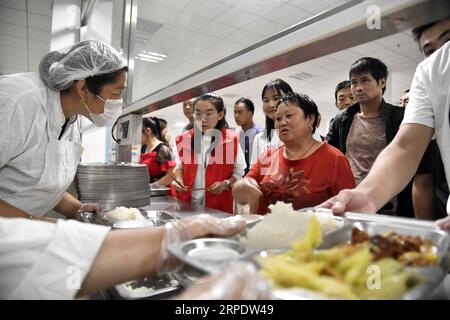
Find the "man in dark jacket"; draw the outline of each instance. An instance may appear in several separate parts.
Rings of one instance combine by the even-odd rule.
[[[386,65],[380,60],[369,57],[363,57],[352,64],[349,73],[352,91],[357,103],[344,110],[336,116],[326,138],[327,142],[342,151],[348,159],[357,185],[366,177],[379,153],[392,141],[398,130],[404,116],[404,109],[384,102],[383,96],[386,86],[388,71]],[[411,183],[408,191],[409,201],[403,199],[396,207],[394,200],[382,209],[383,213],[395,214],[397,207],[403,209],[409,205],[410,216],[414,217],[411,196]]]

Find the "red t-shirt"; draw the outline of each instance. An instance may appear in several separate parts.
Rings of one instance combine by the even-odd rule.
[[[294,161],[286,159],[283,155],[283,145],[272,153],[264,152],[250,170],[246,177],[255,179],[258,183],[262,191],[264,196],[260,204],[260,213],[267,213],[268,205],[281,201],[288,203],[292,203],[295,210],[307,207],[313,207],[325,201],[336,194],[343,189],[351,189],[355,187],[355,181],[347,158],[337,149],[325,142],[314,153],[304,159]]]

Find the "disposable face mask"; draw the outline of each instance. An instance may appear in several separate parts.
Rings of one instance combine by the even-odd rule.
[[[104,99],[97,95],[96,97],[105,102],[104,108],[104,112],[101,114],[96,114],[91,112],[86,103],[83,103],[89,112],[89,116],[92,121],[97,127],[108,126],[112,126],[121,114],[122,111],[123,99],[108,99],[104,100]]]

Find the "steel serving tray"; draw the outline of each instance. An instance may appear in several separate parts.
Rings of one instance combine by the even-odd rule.
[[[148,277],[138,280],[131,281],[115,286],[116,291],[122,298],[129,299],[136,299],[156,296],[179,290],[181,289],[180,283],[173,275],[169,274],[163,274],[163,275]]]
[[[201,238],[173,244],[168,247],[169,252],[185,263],[201,271],[214,274],[226,269],[227,266],[231,263],[238,260],[244,259],[259,251],[259,249],[232,239],[212,238]]]
[[[377,234],[385,234],[392,231],[396,232],[397,234],[417,236],[431,240],[436,250],[438,257],[438,261],[436,265],[423,267],[407,267],[407,269],[415,271],[423,275],[426,281],[420,285],[405,293],[402,299],[408,300],[415,299],[423,299],[435,289],[444,279],[448,271],[449,264],[448,257],[448,253],[450,242],[449,234],[436,228],[429,228],[419,227],[413,224],[396,224],[367,221],[347,221],[345,226],[341,229],[332,232],[325,236],[323,241],[318,249],[325,249],[333,247],[340,244],[347,243],[351,240],[351,232],[354,227],[367,232],[371,236]]]
[[[317,250],[328,249],[341,244],[348,243],[351,239],[351,232],[354,227],[367,232],[371,236],[377,234],[384,234],[393,231],[399,234],[418,236],[432,241],[438,256],[438,261],[436,265],[424,267],[406,267],[406,270],[418,272],[425,278],[425,282],[412,289],[405,293],[401,299],[405,300],[424,299],[434,291],[441,283],[445,278],[449,269],[449,259],[450,237],[448,233],[435,228],[426,228],[403,224],[385,224],[377,222],[367,221],[346,221],[345,225],[341,228],[331,232],[326,235]],[[283,289],[274,289],[274,295],[275,299],[290,300],[332,299],[322,294],[305,288],[287,288]],[[263,250],[251,256],[250,259],[256,266],[260,266],[259,259],[265,257],[270,254],[275,254],[288,251],[291,248],[281,248]]]

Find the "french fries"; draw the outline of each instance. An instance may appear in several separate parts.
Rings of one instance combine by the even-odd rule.
[[[347,299],[398,299],[409,289],[423,280],[418,274],[406,271],[403,263],[390,257],[383,258],[375,262],[367,242],[355,245],[346,244],[326,250],[314,250],[320,245],[322,238],[319,222],[313,217],[304,238],[294,243],[291,250],[281,254],[272,254],[260,259],[261,273],[272,282],[275,288],[286,288],[301,287],[322,293],[332,298]]]

